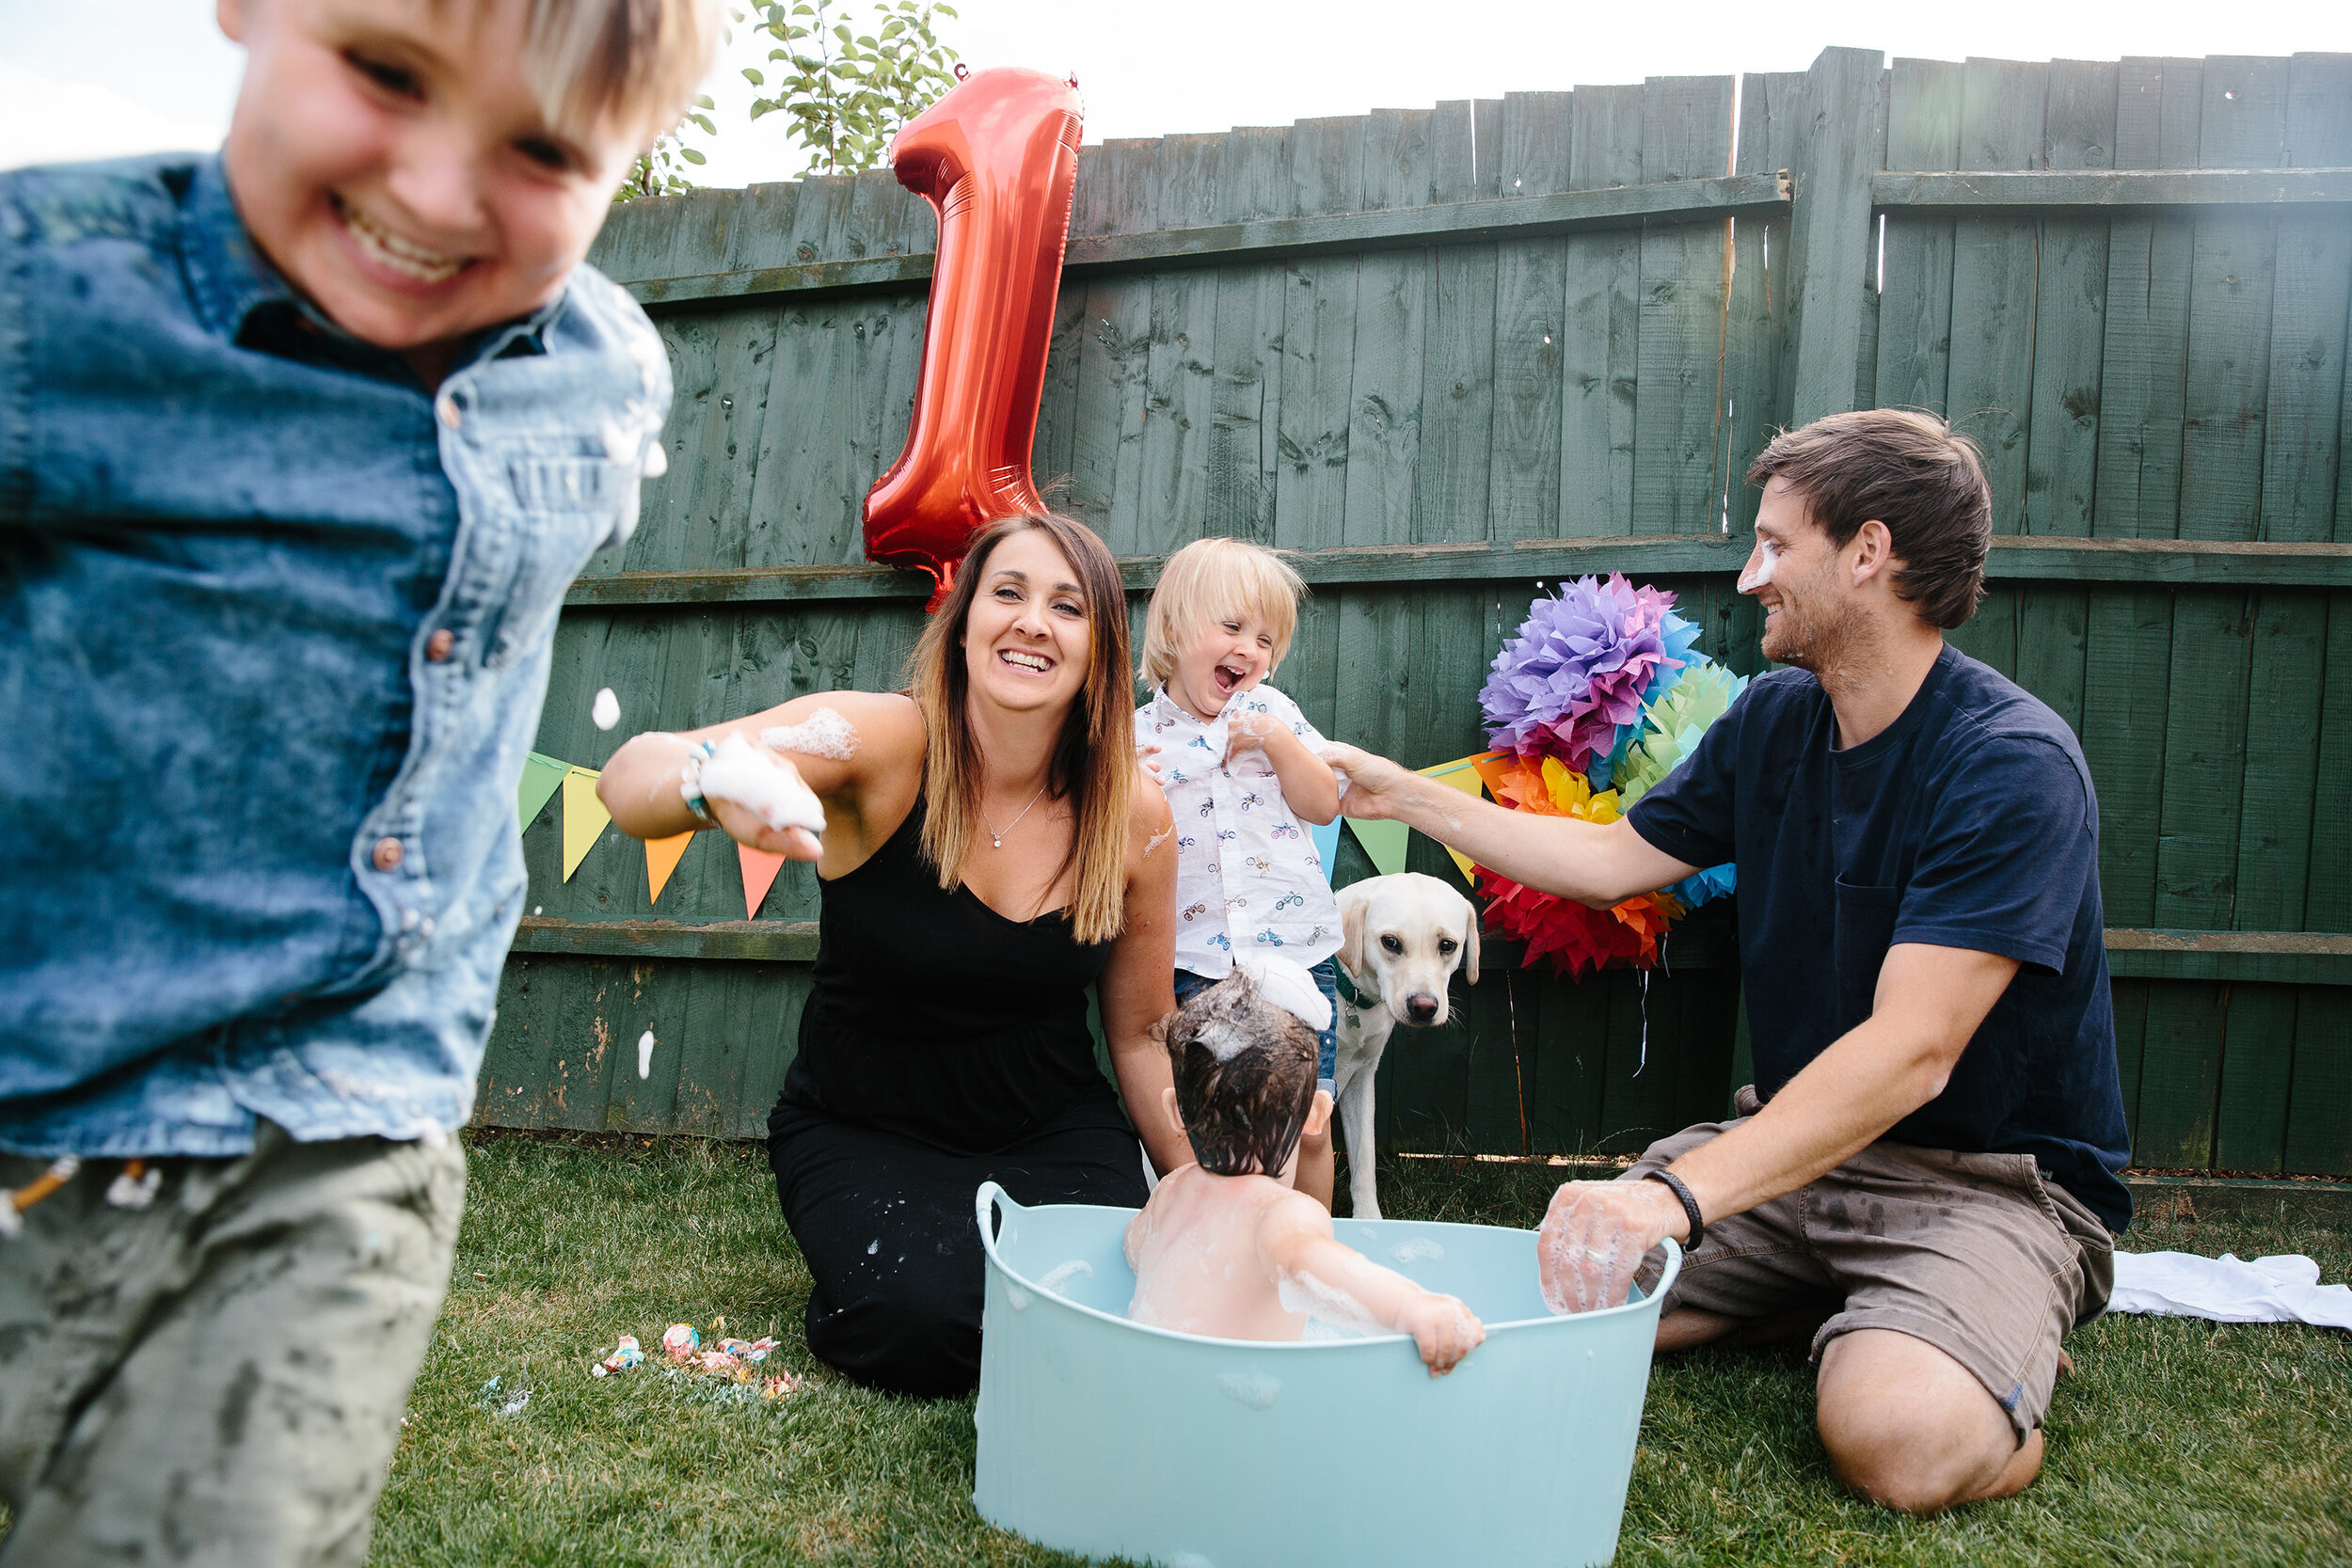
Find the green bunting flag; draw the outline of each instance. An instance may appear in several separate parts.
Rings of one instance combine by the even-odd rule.
[[[558,789],[570,769],[569,763],[535,752],[528,754],[519,781],[518,800],[521,827],[527,830]]]

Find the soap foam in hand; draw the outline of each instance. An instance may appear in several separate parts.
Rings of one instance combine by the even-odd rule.
[[[591,715],[592,721],[600,731],[611,731],[619,721],[621,712],[617,698],[611,688],[600,689],[594,700]]]
[[[739,733],[729,732],[703,764],[698,783],[705,800],[723,800],[751,811],[769,829],[779,832],[795,827],[821,835],[826,824],[821,803],[791,769],[769,752],[755,748]]]

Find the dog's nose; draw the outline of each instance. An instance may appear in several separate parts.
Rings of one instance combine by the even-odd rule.
[[[1438,1001],[1433,996],[1423,993],[1409,995],[1406,1002],[1406,1010],[1411,1022],[1418,1024],[1427,1024],[1436,1018],[1439,1009]]]

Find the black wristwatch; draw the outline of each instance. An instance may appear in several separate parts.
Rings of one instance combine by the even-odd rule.
[[[1699,1206],[1688,1186],[1677,1177],[1663,1168],[1643,1172],[1645,1179],[1655,1180],[1666,1185],[1679,1201],[1686,1214],[1690,1228],[1688,1238],[1681,1244],[1686,1255],[1696,1251],[1704,1238],[1705,1225]]]

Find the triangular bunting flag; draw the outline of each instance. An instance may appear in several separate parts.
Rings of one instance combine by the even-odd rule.
[[[745,894],[746,920],[756,920],[758,911],[785,862],[785,857],[755,849],[738,843],[738,849]]]
[[[1336,856],[1342,826],[1342,819],[1335,817],[1330,823],[1323,825],[1306,824],[1328,884],[1333,878]]]
[[[518,804],[521,826],[527,830],[560,786],[569,768],[569,765],[558,759],[532,752],[528,754],[518,785]]]
[[[1388,875],[1398,873],[1404,869],[1409,830],[1405,823],[1397,821],[1344,818],[1379,874]]]
[[[646,861],[650,901],[656,903],[694,835],[692,830],[667,837],[645,841]]]
[[[610,815],[596,795],[596,772],[573,766],[562,779],[564,880],[568,881],[610,821]]]
[[[1423,775],[1476,798],[1481,794],[1481,780],[1476,764],[1494,753],[1480,753],[1419,770]],[[1466,880],[1475,884],[1472,861],[1448,846],[1442,846]]]

